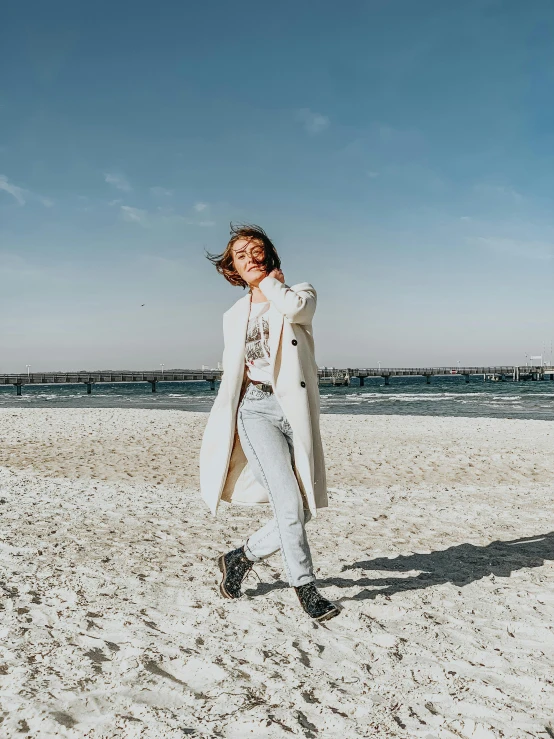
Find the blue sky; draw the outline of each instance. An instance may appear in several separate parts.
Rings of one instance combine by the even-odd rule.
[[[202,254],[224,249],[230,220],[256,222],[266,229],[279,248],[288,284],[307,279],[317,287],[320,301],[315,325],[319,364],[342,366],[396,366],[525,362],[525,354],[540,354],[554,336],[554,4],[549,0],[518,1],[368,0],[361,2],[215,2],[196,4],[173,1],[63,2],[6,4],[0,30],[0,371],[43,369],[214,365],[221,356],[221,313],[244,293],[222,281]]]

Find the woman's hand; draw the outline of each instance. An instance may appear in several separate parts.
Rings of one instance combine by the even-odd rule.
[[[284,284],[285,280],[284,275],[281,269],[274,269],[266,276],[271,277],[272,277]]]

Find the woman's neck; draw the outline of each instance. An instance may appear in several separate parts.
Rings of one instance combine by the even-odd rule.
[[[250,287],[251,297],[251,303],[258,303],[267,302],[267,298],[259,287]]]

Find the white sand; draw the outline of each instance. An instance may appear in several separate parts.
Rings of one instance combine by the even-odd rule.
[[[279,556],[256,568],[262,582],[251,575],[242,601],[225,601],[218,595],[215,556],[237,545],[267,516],[266,509],[227,508],[214,520],[198,496],[197,453],[206,416],[173,410],[0,410],[0,579],[3,595],[0,616],[0,737],[69,737],[305,737],[315,739],[362,737],[489,738],[554,737],[554,422],[378,416],[323,416],[323,432],[328,461],[331,507],[310,524],[310,536],[321,589],[344,608],[340,616],[324,625],[313,625],[283,581]]]

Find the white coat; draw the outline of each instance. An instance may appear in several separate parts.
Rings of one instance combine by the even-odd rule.
[[[319,395],[312,326],[317,297],[314,288],[307,282],[288,287],[272,277],[266,277],[260,283],[260,289],[276,309],[269,312],[269,347],[274,393],[293,431],[294,453],[294,469],[305,505],[316,516],[316,509],[327,506],[326,476],[319,424]],[[269,503],[266,489],[256,482],[241,446],[237,430],[237,410],[247,383],[245,360],[245,342],[251,299],[249,293],[234,304],[224,315],[223,324],[224,344],[222,380],[204,432],[200,455],[200,477],[201,495],[215,516],[220,501],[248,504]]]

